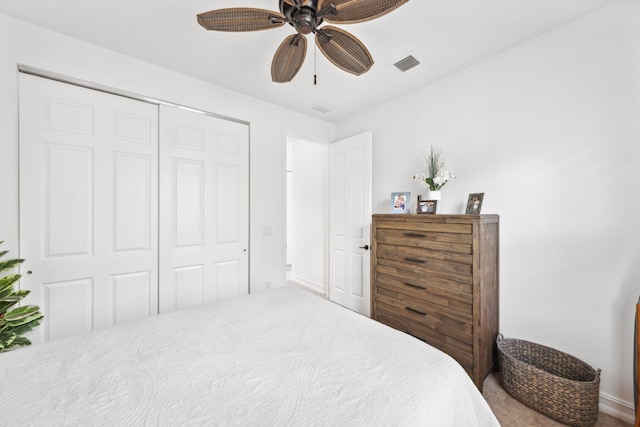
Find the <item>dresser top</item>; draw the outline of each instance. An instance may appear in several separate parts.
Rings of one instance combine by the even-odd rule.
[[[487,223],[499,222],[499,215],[495,214],[458,214],[460,215],[448,214],[374,214],[372,218],[379,219],[386,219],[401,222],[423,221],[426,222],[451,223],[468,223],[476,221]]]

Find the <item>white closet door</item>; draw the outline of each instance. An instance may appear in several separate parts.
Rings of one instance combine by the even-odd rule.
[[[20,74],[20,255],[27,260],[21,267],[21,288],[32,290],[26,302],[40,305],[44,314],[44,325],[34,331],[33,342],[47,341],[147,317],[157,312],[158,235],[157,208],[158,201],[157,106],[146,103],[29,75]]]
[[[160,184],[160,311],[165,312],[203,304],[208,302],[248,293],[248,125],[242,124],[179,108],[160,106],[160,168],[163,172]]]

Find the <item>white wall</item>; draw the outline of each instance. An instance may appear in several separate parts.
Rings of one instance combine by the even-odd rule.
[[[412,94],[363,113],[338,125],[338,139],[372,128],[374,136],[374,209],[379,213],[388,212],[389,194],[394,191],[412,191],[412,197],[423,191],[410,177],[425,168],[421,154],[432,144],[449,153],[449,164],[459,177],[443,188],[443,213],[462,213],[469,192],[486,192],[482,212],[501,215],[501,329],[505,336],[535,341],[567,352],[602,370],[601,401],[609,412],[622,411],[631,414],[629,405],[633,402],[632,353],[634,306],[640,293],[640,97],[640,2],[623,0],[454,74]]]
[[[327,291],[325,281],[327,264],[326,259],[327,252],[328,218],[329,158],[329,145],[325,143],[320,143],[293,137],[288,140],[291,144],[291,163],[293,174],[293,225],[292,280],[307,286],[323,294]]]
[[[6,241],[2,248],[18,255],[18,63],[134,93],[173,102],[250,122],[250,172],[251,218],[250,222],[251,268],[251,287],[253,291],[263,289],[268,281],[274,286],[282,285],[285,275],[283,237],[285,220],[284,215],[284,152],[285,134],[290,133],[327,142],[334,141],[335,125],[243,95],[128,57],[4,16],[0,15],[0,161],[0,198],[2,205],[0,212],[0,240]],[[264,237],[262,232],[265,226],[271,227],[272,234]]]

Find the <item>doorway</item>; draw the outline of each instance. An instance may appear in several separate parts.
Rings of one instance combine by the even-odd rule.
[[[301,286],[322,295],[327,295],[327,255],[329,177],[328,173],[329,145],[293,136],[286,136],[286,267],[288,285]]]

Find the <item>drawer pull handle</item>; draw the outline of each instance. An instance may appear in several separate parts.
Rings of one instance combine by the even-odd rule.
[[[428,288],[421,286],[417,285],[407,282],[403,283],[407,286],[418,289],[425,290]]]
[[[407,232],[406,231],[405,236],[410,237],[416,237],[423,238],[427,237],[426,235],[418,233]]]
[[[408,306],[404,308],[409,311],[422,316],[426,316],[427,314],[427,313],[414,309]]]
[[[428,261],[419,259],[407,257],[406,256],[405,260],[410,262],[422,264],[424,264]]]

